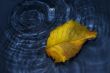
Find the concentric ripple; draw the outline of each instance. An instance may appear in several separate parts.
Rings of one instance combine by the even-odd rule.
[[[106,51],[109,49],[104,47],[108,46],[109,40],[108,40],[110,32],[109,27],[110,27],[107,22],[108,21],[105,22],[104,18],[106,17],[102,16],[99,16],[95,14],[95,9],[91,2],[92,1],[86,0],[44,0],[39,1],[33,0],[35,1],[30,0],[28,1],[24,1],[16,6],[12,14],[10,22],[8,27],[5,33],[5,36],[6,40],[4,44],[5,47],[4,48],[0,54],[0,56],[5,60],[7,71],[8,69],[8,73],[74,73],[89,72],[85,69],[89,68],[88,66],[94,67],[90,65],[98,66],[97,64],[101,64],[99,66],[103,66],[102,64],[108,63],[107,62],[109,59],[108,53],[110,53]],[[83,25],[83,24],[86,25],[92,32],[92,30],[96,30],[98,34],[97,39],[91,41],[86,43],[78,56],[72,59],[64,64],[54,64],[52,60],[46,56],[44,50],[46,43],[46,41],[50,31],[51,30],[57,26],[71,19],[73,19],[79,22]],[[92,73],[98,73],[93,71]],[[84,70],[82,71],[79,70]]]
[[[7,47],[5,48],[4,53],[5,54],[4,57],[6,59],[6,63],[8,68],[9,73],[24,73],[22,72],[29,73],[34,73],[34,71],[38,73],[40,72],[44,72],[44,68],[45,70],[48,63],[44,60],[47,60],[45,55],[44,50],[42,50],[45,46],[46,37],[48,36],[47,34],[49,27],[47,27],[47,21],[48,17],[47,19],[48,12],[47,14],[48,7],[45,3],[37,1],[25,1],[17,6],[17,7],[12,14],[11,21],[10,25],[9,25],[8,29],[5,33],[6,37],[8,41]]]

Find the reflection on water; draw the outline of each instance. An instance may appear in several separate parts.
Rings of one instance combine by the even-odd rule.
[[[17,5],[13,11],[10,22],[8,28],[5,32],[5,37],[6,41],[4,45],[5,46],[0,55],[5,61],[6,65],[6,69],[7,69],[9,73],[103,73],[108,72],[107,66],[108,68],[109,66],[107,63],[109,62],[109,47],[110,47],[108,43],[110,43],[108,38],[109,36],[110,28],[109,30],[109,25],[105,19],[104,20],[104,16],[99,16],[95,13],[95,9],[91,1],[87,0],[47,0],[37,1],[33,0],[35,1],[24,1],[21,3]],[[44,49],[46,44],[46,40],[48,36],[50,31],[57,26],[71,19],[73,19],[79,22],[83,25],[85,25],[91,30],[96,30],[98,33],[97,39],[91,41],[86,43],[80,52],[77,56],[78,57],[73,58],[69,61],[64,64],[54,64],[52,60],[45,55]]]

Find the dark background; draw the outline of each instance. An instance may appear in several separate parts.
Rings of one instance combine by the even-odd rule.
[[[3,32],[6,28],[6,27],[10,21],[10,17],[13,10],[17,4],[23,1],[24,0],[0,0],[0,30],[1,28],[0,33],[0,49],[4,46],[1,45],[1,43],[4,41],[2,40],[1,39],[3,36],[2,37],[3,33]],[[109,25],[110,23],[109,19],[110,21],[110,0],[92,0],[94,5],[96,9],[96,15],[97,13],[100,17],[100,15],[104,15],[109,22],[108,21]],[[0,67],[0,73],[4,73],[5,69],[4,64],[3,66],[1,62],[0,65],[1,69]]]
[[[9,20],[10,15],[14,7],[19,3],[23,1],[24,0],[0,0],[0,28],[2,28],[3,29],[7,24]],[[92,0],[94,5],[96,9],[97,14],[102,15],[100,14],[105,14],[103,15],[107,16],[108,19],[110,19],[110,0]]]

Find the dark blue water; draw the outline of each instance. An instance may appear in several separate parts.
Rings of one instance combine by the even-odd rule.
[[[109,18],[110,20],[109,13],[110,13],[109,4],[110,2],[107,0],[78,0],[24,0],[26,1],[18,0],[1,0],[0,3],[0,73],[110,73],[110,45],[109,46],[110,41],[109,36],[110,38],[110,23]],[[74,58],[73,58],[65,63],[54,64],[53,60],[47,57],[44,50],[46,45],[46,41],[49,35],[49,32],[57,26],[61,24],[71,19],[75,20],[79,22],[83,25],[87,26],[90,31],[94,30],[98,32],[97,38],[86,43],[82,48],[79,54]]]

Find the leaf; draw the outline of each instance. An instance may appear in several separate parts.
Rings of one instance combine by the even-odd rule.
[[[51,58],[55,59],[55,62],[66,62],[64,61],[68,60],[76,55],[80,50],[82,46],[88,39],[92,39],[96,38],[97,33],[94,31],[89,31],[86,26],[82,25],[81,26],[78,22],[71,20],[67,22],[62,25],[61,25],[57,27],[52,31],[50,33],[49,37],[47,41],[46,50],[46,54],[47,52],[48,56],[53,57]]]

